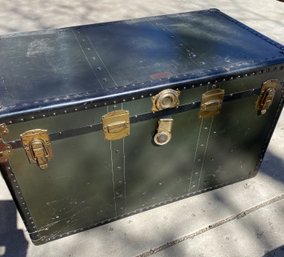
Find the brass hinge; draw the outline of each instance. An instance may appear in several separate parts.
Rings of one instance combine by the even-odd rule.
[[[7,144],[3,139],[3,135],[7,134],[9,133],[8,126],[7,128],[6,124],[2,123],[1,125],[0,123],[0,163],[4,163],[8,161],[10,156],[12,152],[12,148],[11,145]]]
[[[156,95],[152,97],[152,112],[156,112],[162,110],[172,108],[177,108],[179,105],[179,99],[180,91],[171,89],[165,89]]]
[[[105,114],[102,118],[103,128],[105,139],[110,141],[114,140],[118,140],[130,135],[130,124],[129,111],[125,110],[116,110]]]
[[[220,113],[225,93],[226,92],[222,89],[214,89],[209,91],[208,91],[203,94],[202,95],[201,105],[199,114],[200,118],[205,118],[214,116]]]
[[[276,79],[272,79],[264,82],[262,85],[260,93],[256,102],[256,107],[257,113],[258,115],[262,115],[265,114],[273,102],[274,96],[275,98],[276,91],[279,85],[279,81]]]
[[[47,130],[39,129],[33,129],[35,130],[31,130],[27,131],[20,135],[23,147],[30,163],[36,164],[43,170],[48,168],[48,161],[52,159],[53,157],[53,153],[51,145],[51,142],[49,138],[48,132]]]
[[[168,143],[171,139],[171,134],[173,123],[173,119],[171,118],[161,118],[163,119],[159,119],[158,124],[157,132],[154,137],[154,142],[158,145],[164,145]]]

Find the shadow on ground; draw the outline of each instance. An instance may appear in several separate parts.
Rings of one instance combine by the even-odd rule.
[[[0,257],[26,257],[27,253],[28,243],[24,235],[23,230],[17,230],[17,214],[15,205],[13,201],[0,201],[0,253]]]

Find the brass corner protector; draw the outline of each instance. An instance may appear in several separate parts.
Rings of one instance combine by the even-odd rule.
[[[5,135],[9,133],[9,130],[6,124],[5,123],[1,123],[3,124],[0,124],[0,163],[3,163],[8,162],[10,157],[12,153],[12,149],[11,145],[6,143],[3,139],[3,135]]]

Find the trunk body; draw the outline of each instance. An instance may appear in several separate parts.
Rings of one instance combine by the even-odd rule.
[[[213,10],[78,27],[1,37],[0,44],[1,105],[0,115],[1,123],[7,123],[10,133],[2,137],[13,149],[8,161],[2,162],[1,171],[7,183],[34,243],[40,244],[152,208],[255,176],[258,170],[283,106],[284,58],[284,47],[234,20],[217,10]],[[51,141],[53,157],[48,163],[48,168],[43,171],[35,164],[30,164],[20,140],[21,133],[39,128],[47,130]],[[102,117],[108,113],[126,109],[130,115],[130,134],[118,140],[106,140]],[[219,114],[200,117],[202,97],[207,91],[224,90],[225,95]],[[179,106],[153,112],[153,96],[166,89],[175,90],[179,95]],[[265,82],[273,80],[277,85],[273,101],[265,114],[255,110]],[[154,139],[162,119],[172,119],[171,139],[169,143],[158,147]],[[116,123],[111,129],[116,130],[120,124]]]

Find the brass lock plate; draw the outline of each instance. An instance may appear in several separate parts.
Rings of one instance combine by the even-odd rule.
[[[129,111],[125,110],[116,110],[106,114],[102,117],[103,129],[104,135],[106,140],[110,140],[110,141],[114,140],[118,140],[130,135],[130,124]]]
[[[261,115],[265,114],[270,107],[273,102],[276,92],[277,89],[279,85],[279,81],[276,79],[272,79],[266,81],[262,84],[261,91],[256,102],[256,109],[258,114]]]
[[[0,163],[3,163],[8,161],[12,153],[12,149],[11,145],[8,144],[4,142],[3,137],[3,135],[5,135],[9,133],[8,126],[7,128],[6,124],[2,123],[1,125],[0,123]]]
[[[156,112],[162,110],[172,108],[177,108],[179,105],[179,99],[180,91],[171,89],[165,89],[156,95],[152,97],[152,112]]]
[[[205,118],[214,116],[220,113],[225,93],[226,92],[222,89],[214,89],[209,91],[208,91],[203,94],[202,95],[201,105],[199,114],[200,118]]]
[[[159,119],[158,124],[157,132],[154,137],[154,140],[155,144],[160,146],[165,145],[171,140],[171,134],[173,123],[173,119],[171,118],[162,118],[164,119]]]
[[[23,147],[30,163],[37,164],[42,170],[47,169],[48,165],[48,161],[52,159],[53,157],[53,153],[51,145],[51,142],[49,138],[48,132],[47,130],[39,129],[33,129],[35,130],[31,130],[27,131],[20,135]]]

